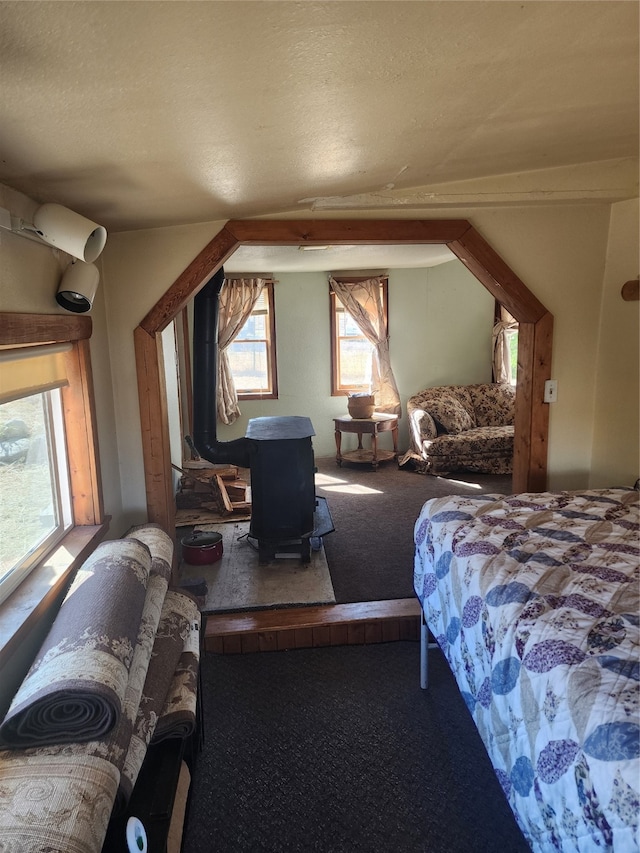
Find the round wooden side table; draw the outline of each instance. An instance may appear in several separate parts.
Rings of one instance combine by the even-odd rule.
[[[376,413],[371,418],[355,419],[348,415],[334,419],[336,448],[336,462],[340,467],[343,460],[356,463],[369,464],[376,470],[380,462],[398,458],[398,417],[394,415]],[[358,437],[358,446],[356,450],[342,452],[341,446],[342,433],[355,433]],[[391,432],[393,443],[393,451],[379,449],[377,440],[379,433]],[[366,434],[371,436],[371,449],[363,449],[362,436]]]

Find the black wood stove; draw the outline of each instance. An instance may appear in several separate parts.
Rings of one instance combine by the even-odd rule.
[[[309,563],[311,549],[319,546],[322,537],[334,529],[326,501],[315,496],[315,467],[312,443],[313,427],[309,417],[295,416],[253,418],[249,421],[245,437],[227,442],[218,442],[216,435],[216,387],[217,365],[218,299],[225,275],[221,268],[195,297],[194,306],[193,376],[194,390],[194,444],[200,455],[212,463],[232,464],[250,469],[252,504],[249,537],[257,542],[260,563],[298,553],[303,563]]]

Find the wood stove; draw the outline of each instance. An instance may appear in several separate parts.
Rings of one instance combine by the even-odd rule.
[[[263,417],[249,420],[246,437],[254,442],[251,464],[252,511],[249,536],[258,541],[260,563],[275,558],[278,553],[286,553],[290,548],[299,549],[303,563],[310,561],[310,540],[314,531],[314,518],[316,502],[314,477],[315,469],[311,438],[315,433],[308,417]]]
[[[194,444],[199,454],[212,463],[233,464],[250,469],[252,500],[252,508],[249,537],[257,542],[260,563],[298,553],[303,564],[309,562],[312,547],[319,547],[320,538],[334,529],[326,501],[315,496],[315,465],[311,438],[315,433],[309,417],[298,416],[251,418],[244,438],[219,443],[216,436],[216,398],[218,299],[225,274],[221,268],[194,298],[193,377],[194,389]]]

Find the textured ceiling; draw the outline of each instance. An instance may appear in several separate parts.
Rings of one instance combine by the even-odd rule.
[[[0,4],[0,182],[40,202],[60,202],[115,230],[284,213],[311,207],[314,199],[393,191],[638,156],[638,4],[634,2],[475,2],[310,2],[6,2]]]
[[[363,244],[355,246],[331,246],[306,252],[298,247],[274,246],[240,246],[224,264],[225,272],[266,272],[333,271],[361,269],[371,271],[376,269],[423,268],[456,260],[456,256],[444,245],[370,245]]]

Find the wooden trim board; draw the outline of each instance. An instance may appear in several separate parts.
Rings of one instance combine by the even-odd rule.
[[[229,614],[207,615],[205,631],[205,649],[209,652],[227,654],[339,645],[364,644],[419,639],[420,623],[420,604],[415,598],[393,600],[278,609]]]

